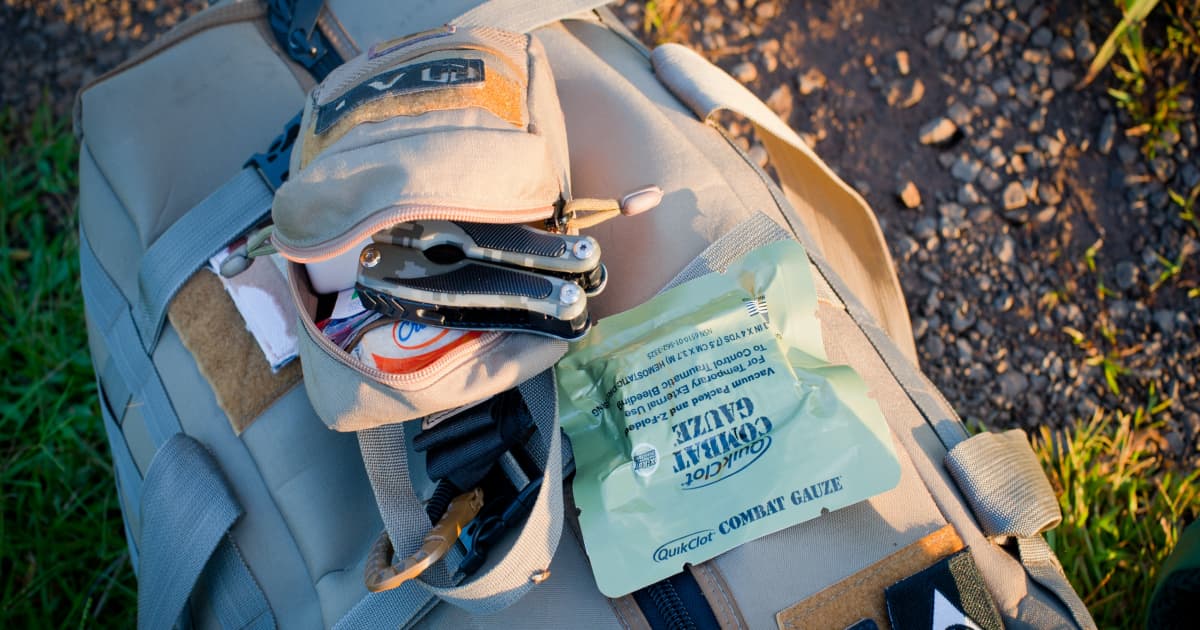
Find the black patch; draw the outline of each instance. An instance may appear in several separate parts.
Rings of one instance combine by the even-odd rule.
[[[444,88],[459,85],[484,82],[484,60],[459,58],[415,63],[381,73],[355,86],[339,98],[322,106],[317,110],[315,132],[323,133],[336,123],[344,116],[361,105],[386,97]]]
[[[976,627],[982,630],[1003,630],[1003,624],[998,611],[968,550],[963,550],[887,588],[885,592],[889,617],[894,630],[968,630]]]
[[[847,627],[845,630],[879,630],[879,627],[873,618],[864,618]]]

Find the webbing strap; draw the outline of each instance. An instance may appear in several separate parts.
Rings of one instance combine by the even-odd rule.
[[[229,628],[274,627],[274,619],[264,596],[228,537],[228,532],[243,511],[227,485],[211,455],[194,439],[179,432],[165,442],[152,460],[143,485],[141,511],[142,524],[138,598],[138,628],[170,628],[177,622],[203,571],[205,575],[203,585],[222,625]]]
[[[160,446],[180,430],[179,421],[157,371],[146,351],[137,343],[138,333],[127,302],[96,257],[85,234],[81,228],[80,241],[81,288],[87,310],[109,353],[114,370],[105,369],[101,379],[110,378],[109,372],[115,372],[132,401],[143,406],[148,431],[155,445]]]
[[[1067,608],[1080,628],[1090,630],[1096,627],[1083,602],[1067,580],[1057,559],[1041,534],[1059,524],[1062,518],[1056,497],[1023,431],[1016,429],[1005,432],[978,434],[957,444],[945,457],[945,465],[969,504],[983,531],[989,538],[1016,538],[1021,562],[1030,577],[1056,595]]]
[[[532,578],[548,569],[560,538],[563,520],[562,475],[564,446],[559,427],[557,409],[557,391],[552,370],[547,370],[518,387],[538,427],[531,441],[535,443],[528,451],[538,465],[545,468],[543,482],[533,508],[507,552],[463,585],[435,586],[424,580],[412,580],[395,589],[368,595],[339,621],[334,628],[385,628],[408,627],[420,620],[439,600],[448,602],[473,614],[486,614],[500,610],[515,602],[534,586]],[[402,446],[393,441],[403,432],[393,430],[389,437],[390,445],[370,445],[369,448],[393,449],[396,453]],[[421,537],[428,528],[428,518],[414,533],[397,532],[398,536]],[[408,475],[406,460],[402,471],[388,471],[388,477],[394,484],[399,474]],[[389,512],[392,507],[381,505],[381,512]],[[375,481],[368,464],[368,476]],[[399,468],[394,460],[388,466]]]
[[[138,276],[139,293],[135,307],[138,338],[148,353],[154,348],[163,324],[170,301],[192,274],[203,266],[214,253],[253,227],[270,211],[273,193],[256,170],[246,168],[186,213],[155,240],[146,252],[140,264]]]
[[[489,0],[468,11],[450,23],[457,26],[470,27],[484,26],[504,29],[515,32],[523,33],[565,18],[576,13],[591,10],[609,3],[614,0],[560,0],[553,2],[542,0]]]
[[[796,133],[745,87],[694,51],[678,44],[664,44],[651,53],[651,62],[660,81],[701,119],[714,124],[717,113],[728,111],[741,115],[753,123],[779,176],[784,194],[808,227],[823,254],[911,361],[916,365],[917,357],[905,300],[885,241],[876,219],[860,195],[841,182],[799,137]]]

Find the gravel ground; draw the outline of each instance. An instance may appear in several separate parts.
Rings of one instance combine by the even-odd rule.
[[[1200,184],[1195,92],[1181,97],[1188,117],[1168,154],[1148,160],[1122,131],[1133,125],[1098,86],[1074,90],[1113,19],[1110,2],[975,0],[915,4],[860,0],[703,0],[682,6],[667,37],[691,45],[753,89],[796,129],[877,210],[903,280],[924,369],[966,418],[989,427],[1066,427],[1100,409],[1132,410],[1156,401],[1171,401],[1159,415],[1165,429],[1146,432],[1144,439],[1185,466],[1200,463],[1200,346],[1196,345],[1198,301],[1186,294],[1200,285],[1200,236],[1170,201],[1167,190],[1184,192]],[[207,3],[200,0],[4,0],[0,10],[0,102],[24,115],[46,96],[60,115],[68,113],[77,88]],[[637,33],[642,31],[643,4],[632,0],[615,7]],[[746,126],[734,122],[733,130],[764,163],[767,157]],[[1163,262],[1187,259],[1176,276],[1158,287]],[[1105,379],[1104,364],[1115,367],[1116,390]]]

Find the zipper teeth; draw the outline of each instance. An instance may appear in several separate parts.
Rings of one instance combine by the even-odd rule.
[[[294,262],[306,263],[323,261],[345,253],[365,238],[399,223],[426,220],[442,220],[472,222],[481,221],[497,222],[498,218],[507,223],[525,223],[547,218],[553,215],[554,209],[552,205],[517,211],[505,211],[502,217],[495,217],[496,212],[439,206],[414,205],[404,206],[368,217],[342,235],[323,244],[311,246],[293,246],[281,241],[277,230],[272,233],[271,240],[276,249],[288,259]]]
[[[336,361],[360,374],[386,384],[410,384],[431,378],[442,371],[448,366],[460,361],[463,356],[473,355],[487,350],[503,339],[503,332],[488,332],[451,350],[428,366],[415,372],[404,374],[387,373],[369,366],[351,358],[347,352],[338,347],[321,332],[309,316],[299,298],[300,292],[296,270],[289,274],[293,301],[303,327],[319,348]]]

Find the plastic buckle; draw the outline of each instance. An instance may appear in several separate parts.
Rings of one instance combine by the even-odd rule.
[[[476,572],[486,561],[489,550],[507,530],[528,516],[533,507],[542,484],[542,477],[539,476],[529,482],[501,512],[477,516],[463,528],[458,540],[464,551],[464,556],[454,576],[456,580],[460,580]]]
[[[386,529],[382,532],[369,553],[364,577],[365,584],[369,592],[380,592],[396,588],[405,582],[418,577],[427,569],[443,557],[454,545],[466,525],[476,517],[483,506],[483,492],[478,488],[470,492],[460,495],[450,502],[444,514],[424,538],[419,549],[400,563],[392,564],[391,559],[395,551]]]
[[[285,124],[283,132],[275,138],[266,152],[254,154],[243,166],[255,168],[267,186],[274,192],[286,181],[289,175],[289,168],[291,152],[300,129],[302,112],[297,114]]]

